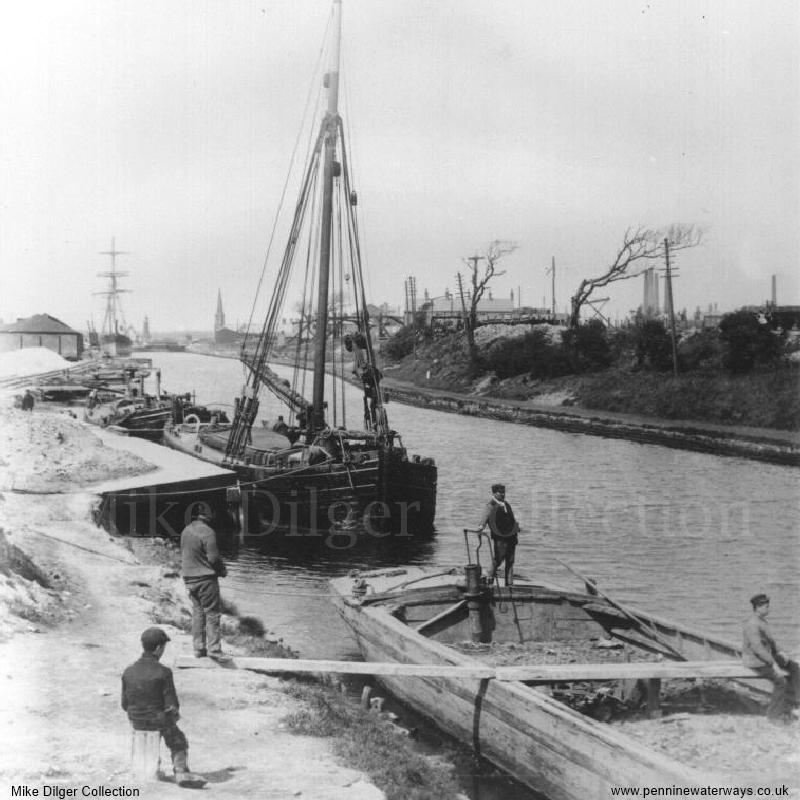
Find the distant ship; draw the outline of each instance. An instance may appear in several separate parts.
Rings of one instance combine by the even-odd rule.
[[[128,329],[126,325],[119,300],[119,294],[131,291],[119,287],[119,279],[128,276],[128,272],[121,272],[116,269],[116,257],[125,253],[116,250],[114,237],[112,239],[111,250],[100,253],[111,257],[111,268],[107,271],[98,273],[98,277],[108,278],[108,284],[105,291],[94,293],[106,298],[106,304],[103,324],[99,334],[90,328],[89,335],[90,345],[98,346],[103,352],[111,355],[126,356],[131,354],[133,341],[127,334]]]

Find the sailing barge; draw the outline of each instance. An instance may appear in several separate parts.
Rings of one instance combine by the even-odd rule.
[[[764,694],[768,686],[740,663],[740,652],[734,645],[640,611],[624,608],[594,592],[578,593],[525,582],[503,591],[486,587],[471,564],[464,579],[452,572],[433,574],[416,567],[368,572],[331,581],[335,606],[355,636],[364,659],[376,663],[376,676],[394,695],[454,736],[472,744],[477,753],[551,800],[608,799],[613,787],[725,785],[725,776],[696,770],[623,734],[611,726],[578,712],[541,689],[554,686],[564,689],[571,682],[615,679],[647,679],[649,708],[656,714],[661,679],[681,677],[746,678],[751,691]],[[606,651],[593,662],[492,666],[472,655],[464,643],[474,642],[472,653],[480,652],[489,642],[538,647],[555,654],[568,645],[584,653],[605,642],[625,643],[626,653],[615,658]],[[388,669],[390,664],[419,665],[421,678]]]
[[[341,1],[335,0],[332,12],[327,70],[319,79],[322,116],[299,182],[299,196],[290,222],[288,240],[275,276],[272,297],[260,331],[250,329],[239,354],[247,373],[244,387],[235,401],[235,415],[231,425],[174,424],[165,431],[164,444],[236,471],[241,489],[241,525],[252,534],[284,530],[337,528],[381,536],[389,532],[409,536],[432,533],[436,508],[437,468],[433,458],[409,454],[398,432],[389,425],[366,298],[357,212],[358,198],[352,182],[343,121],[339,111],[339,59],[341,28]],[[284,308],[291,286],[302,292],[299,327],[294,338],[292,380],[282,379],[271,368],[282,322],[291,312]],[[262,385],[271,391],[286,408],[285,416],[266,428],[257,425]],[[361,396],[354,412],[346,407],[346,386],[355,381]],[[312,385],[309,400],[304,387],[308,374]]]

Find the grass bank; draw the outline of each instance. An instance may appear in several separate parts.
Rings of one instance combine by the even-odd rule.
[[[411,742],[395,726],[380,715],[363,709],[328,686],[292,682],[287,685],[287,692],[303,703],[303,710],[289,714],[284,720],[290,730],[300,735],[331,736],[334,751],[344,763],[367,774],[372,782],[385,793],[387,800],[456,800],[463,797],[450,767],[440,761],[418,753]]]
[[[734,376],[719,374],[690,374],[676,376],[654,373],[627,373],[621,370],[611,370],[581,378],[577,390],[578,401],[586,408],[639,414],[666,419],[691,419],[722,424],[739,425],[795,431],[800,429],[800,398],[797,369],[780,369]]]
[[[800,368],[783,366],[741,375],[729,375],[720,371],[695,371],[675,376],[670,373],[634,371],[616,366],[597,372],[546,379],[535,379],[522,375],[500,381],[489,371],[474,373],[467,359],[464,344],[457,336],[419,343],[416,355],[407,356],[397,363],[384,365],[386,377],[410,382],[419,387],[464,393],[475,393],[482,396],[554,404],[575,405],[594,410],[635,414],[662,420],[693,420],[717,424],[747,426],[793,431],[800,430]]]

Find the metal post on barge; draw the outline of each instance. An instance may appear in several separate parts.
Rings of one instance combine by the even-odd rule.
[[[482,575],[482,569],[478,559],[473,564],[468,539],[469,529],[464,529],[465,544],[467,551],[468,563],[464,566],[466,584],[464,597],[467,601],[470,622],[471,640],[476,643],[483,643],[491,641],[491,631],[488,616],[488,597],[487,590],[481,579]]]

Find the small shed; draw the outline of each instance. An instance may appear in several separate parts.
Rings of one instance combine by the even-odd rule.
[[[6,352],[33,347],[45,347],[70,360],[79,360],[83,352],[83,335],[56,318],[46,314],[38,314],[31,317],[18,319],[13,323],[0,324],[0,352]]]

